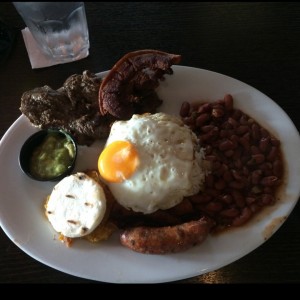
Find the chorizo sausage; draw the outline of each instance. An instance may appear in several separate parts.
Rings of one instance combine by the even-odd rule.
[[[120,238],[121,244],[137,252],[148,254],[161,254],[181,252],[201,243],[205,240],[214,224],[212,220],[206,217],[202,217],[201,219],[180,224],[175,226],[155,227],[149,227],[143,226],[127,229],[121,234]]]

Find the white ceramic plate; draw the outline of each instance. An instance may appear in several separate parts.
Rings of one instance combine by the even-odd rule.
[[[183,253],[166,255],[147,255],[136,253],[120,245],[117,234],[107,241],[100,244],[92,244],[86,241],[76,241],[70,249],[57,240],[57,236],[44,216],[43,211],[43,200],[50,192],[55,184],[39,182],[32,180],[22,173],[18,164],[18,157],[20,149],[25,140],[36,130],[23,115],[18,118],[2,138],[0,146],[0,163],[1,169],[0,192],[0,219],[2,228],[10,239],[27,254],[41,262],[60,271],[80,277],[99,281],[115,283],[154,283],[174,281],[199,275],[222,267],[248,254],[262,244],[281,226],[296,204],[300,193],[300,144],[299,133],[286,113],[272,100],[254,88],[242,82],[224,75],[201,69],[181,66],[173,66],[174,74],[161,83],[158,92],[164,102],[159,110],[177,115],[182,101],[187,100],[206,100],[213,101],[223,97],[227,93],[232,93],[236,106],[252,116],[262,125],[272,132],[282,143],[282,147],[287,166],[286,182],[278,203],[274,206],[266,209],[265,213],[258,216],[246,226],[215,236],[211,236],[201,245],[195,247]],[[96,143],[90,147],[80,147],[77,164],[75,171],[96,166],[98,155],[102,147],[102,143]]]

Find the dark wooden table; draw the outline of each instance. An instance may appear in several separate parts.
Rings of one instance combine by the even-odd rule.
[[[260,90],[279,104],[299,130],[300,126],[300,5],[296,3],[190,3],[186,2],[182,3],[86,3],[86,10],[90,34],[90,54],[88,58],[73,63],[32,70],[21,34],[24,24],[11,3],[5,2],[0,4],[0,18],[16,30],[16,37],[9,56],[0,68],[0,139],[20,114],[20,97],[24,91],[47,84],[57,89],[69,75],[88,69],[94,72],[98,72],[110,69],[115,62],[126,53],[134,50],[150,48],[181,54],[183,58],[181,64],[215,71],[238,79]],[[300,208],[299,203],[284,224],[271,239],[251,253],[235,262],[224,267],[204,275],[180,281],[177,283],[300,283]],[[93,281],[75,277],[53,269],[38,262],[20,250],[0,228],[0,283],[88,283]]]

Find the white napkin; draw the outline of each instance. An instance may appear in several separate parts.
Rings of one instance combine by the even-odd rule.
[[[22,30],[22,33],[25,44],[28,54],[32,68],[33,69],[47,67],[55,65],[60,64],[66,63],[85,58],[89,55],[89,51],[83,52],[79,57],[75,59],[71,58],[67,60],[65,58],[63,62],[62,62],[54,60],[49,56],[41,52],[41,51],[31,33],[29,29],[27,27]]]

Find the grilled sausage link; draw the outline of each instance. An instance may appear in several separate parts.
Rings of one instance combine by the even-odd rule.
[[[213,221],[203,216],[201,219],[195,221],[191,221],[181,224],[173,226],[157,227],[149,227],[141,226],[128,229],[123,232],[120,237],[121,244],[137,252],[148,254],[159,254],[174,253],[186,250],[196,245],[201,243],[205,240],[214,224]]]

